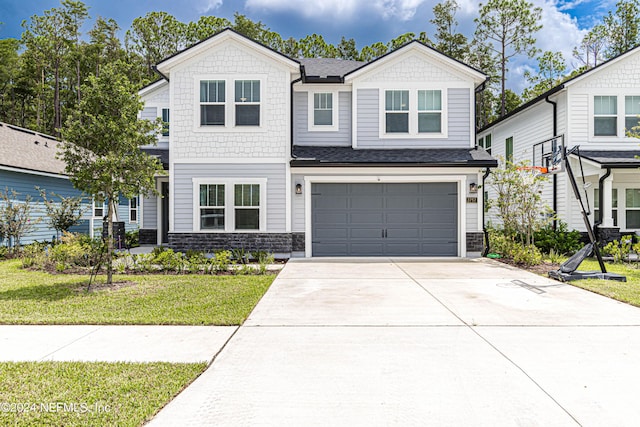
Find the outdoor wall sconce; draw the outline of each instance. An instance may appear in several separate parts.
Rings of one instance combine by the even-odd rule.
[[[477,183],[472,182],[469,186],[469,192],[472,193],[477,193],[478,191],[478,187]]]
[[[297,183],[295,186],[295,194],[299,195],[302,194],[302,185],[301,183]]]

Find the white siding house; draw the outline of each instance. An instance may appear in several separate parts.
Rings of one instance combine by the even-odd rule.
[[[596,224],[601,238],[606,240],[617,237],[622,233],[640,232],[640,159],[640,141],[626,132],[639,123],[640,103],[640,48],[635,48],[561,84],[479,131],[476,142],[485,147],[487,138],[491,141],[491,154],[497,157],[507,157],[507,139],[512,138],[513,161],[526,160],[538,164],[541,156],[534,158],[535,145],[555,136],[562,136],[567,150],[579,145],[579,152],[570,156],[572,168],[577,177],[582,192],[591,207],[591,221]],[[545,202],[557,212],[558,218],[568,224],[570,229],[586,231],[579,206],[572,193],[566,173],[560,173],[550,180],[544,191]],[[582,170],[587,185],[582,185]]]

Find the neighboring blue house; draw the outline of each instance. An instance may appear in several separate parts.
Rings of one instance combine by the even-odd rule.
[[[163,78],[139,91],[145,105],[142,118],[161,117],[171,125],[159,138],[153,153],[168,163],[169,175],[157,178],[157,189],[164,197],[144,198],[140,243],[163,243],[176,250],[234,248],[261,250],[292,256],[443,256],[464,257],[481,253],[483,232],[483,200],[477,193],[487,169],[498,165],[495,159],[475,144],[475,91],[480,90],[487,76],[474,69],[416,41],[368,63],[330,59],[307,59],[295,60],[227,29],[156,64]]]
[[[24,201],[27,195],[31,195],[32,217],[36,224],[31,231],[21,239],[21,244],[27,244],[37,241],[51,241],[57,233],[48,224],[43,201],[36,187],[40,187],[48,193],[53,192],[64,197],[77,196],[82,194],[74,188],[65,172],[65,163],[56,157],[59,142],[53,137],[4,123],[0,122],[0,191],[15,190],[18,194],[17,201]],[[74,227],[71,231],[99,235],[102,225],[102,218],[107,211],[102,205],[92,206],[92,200],[87,198],[84,218],[78,226]],[[118,210],[119,221],[124,221],[127,230],[137,229],[137,223],[139,215],[137,203],[125,199],[120,202]],[[7,241],[0,241],[0,245],[9,245]]]

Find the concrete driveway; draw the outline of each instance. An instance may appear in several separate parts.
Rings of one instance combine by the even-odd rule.
[[[190,425],[357,426],[385,425],[482,426],[637,426],[640,414],[640,309],[489,260],[411,261],[382,259],[374,260],[290,260],[246,322],[230,340],[207,371],[156,416],[150,426]]]

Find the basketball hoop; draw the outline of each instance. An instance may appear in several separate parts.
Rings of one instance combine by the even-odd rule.
[[[548,173],[548,169],[547,167],[537,166],[521,166],[516,168],[518,169],[516,170],[521,170],[533,172],[537,172],[540,174],[546,174]]]

